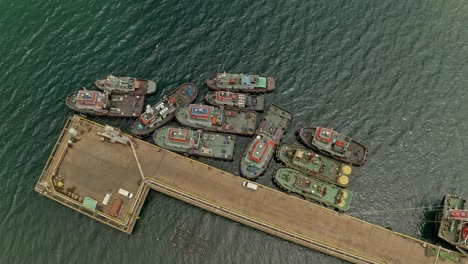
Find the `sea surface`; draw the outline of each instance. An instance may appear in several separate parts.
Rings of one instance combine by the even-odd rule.
[[[159,91],[147,101],[153,104],[166,92],[185,82],[193,82],[199,86],[201,96],[208,91],[203,82],[212,74],[219,71],[267,74],[277,78],[277,90],[266,95],[266,100],[294,112],[294,119],[284,138],[284,142],[296,142],[294,132],[303,125],[317,125],[331,127],[360,141],[370,149],[366,166],[354,169],[351,186],[355,196],[349,212],[360,219],[438,244],[433,217],[444,194],[468,195],[468,103],[468,1],[357,1],[240,0],[86,1],[31,0],[17,1],[0,0],[0,198],[0,263],[320,263],[346,263],[340,260],[255,230],[153,191],[149,195],[133,235],[127,235],[58,204],[33,192],[35,184],[66,120],[72,113],[65,105],[65,96],[82,87],[92,88],[94,80],[110,73],[157,80]],[[177,226],[206,238],[209,245],[206,256],[198,256],[170,244],[170,238]],[[199,160],[233,173],[238,173],[239,159],[250,138],[241,138],[234,162]],[[132,120],[92,118],[95,122],[111,124],[129,132]],[[272,187],[271,174],[277,164],[274,160],[258,182]],[[314,219],[310,219],[309,226],[314,229]]]

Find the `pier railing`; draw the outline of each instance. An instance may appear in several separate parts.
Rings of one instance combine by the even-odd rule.
[[[102,125],[74,116],[68,119],[57,140],[40,176],[35,188],[37,192],[44,194],[66,206],[89,216],[96,220],[106,223],[125,232],[130,233],[135,223],[144,201],[149,190],[143,181],[136,194],[130,210],[123,220],[111,216],[99,211],[93,212],[84,207],[82,203],[75,200],[60,192],[55,190],[55,184],[52,179],[69,148],[67,144],[69,139],[67,137],[72,138],[68,133],[69,129],[75,125],[77,126],[81,123],[102,126]]]
[[[63,139],[66,134],[64,133],[68,132],[68,126],[69,128],[71,122],[74,117],[69,117],[71,118],[68,118],[65,125],[60,134],[48,159],[40,176],[39,179],[38,183],[44,181],[46,176],[47,175],[48,175],[51,164],[56,158],[55,156],[61,144],[60,142],[63,142]]]

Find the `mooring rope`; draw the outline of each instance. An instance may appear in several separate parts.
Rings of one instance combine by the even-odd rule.
[[[390,213],[410,212],[416,211],[425,210],[428,212],[433,211],[439,211],[444,207],[442,206],[432,206],[428,207],[417,207],[413,208],[393,209],[389,210],[369,211],[365,211],[351,212],[347,214],[354,215],[364,215],[371,214]],[[430,210],[426,210],[428,209],[432,209]],[[439,209],[434,209],[437,208]]]

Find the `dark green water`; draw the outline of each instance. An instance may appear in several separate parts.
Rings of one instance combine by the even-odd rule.
[[[165,92],[184,82],[195,82],[204,94],[207,90],[202,82],[222,64],[225,71],[269,74],[278,79],[277,91],[267,95],[267,101],[283,106],[296,114],[285,139],[288,143],[295,141],[293,131],[303,125],[327,126],[352,136],[370,148],[368,164],[355,170],[351,188],[355,194],[350,212],[387,211],[377,214],[360,213],[357,217],[408,235],[434,241],[434,231],[424,222],[432,212],[425,210],[391,211],[396,209],[428,207],[438,204],[445,192],[467,196],[467,102],[466,93],[468,81],[468,5],[463,1],[246,1],[137,1],[129,2],[107,1],[0,1],[0,81],[0,166],[0,210],[2,214],[0,229],[0,263],[344,263],[339,260],[235,223],[153,191],[149,196],[134,234],[129,236],[79,214],[35,193],[33,188],[66,119],[71,113],[64,105],[66,95],[83,86],[91,88],[93,80],[109,73],[153,79],[159,81],[160,89],[148,102],[155,102]],[[171,246],[169,239],[177,225],[209,239],[208,255],[200,257]],[[239,158],[249,139],[243,138],[234,162],[217,162],[204,159],[200,160],[237,174]],[[112,124],[129,132],[131,121],[112,119],[92,119],[98,122]],[[271,186],[271,171],[277,164],[272,162],[268,171],[258,182]],[[320,228],[310,219],[310,228]]]

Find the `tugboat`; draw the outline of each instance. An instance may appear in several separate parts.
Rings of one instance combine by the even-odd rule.
[[[207,131],[221,132],[242,135],[252,135],[255,131],[257,116],[257,112],[249,110],[241,110],[229,109],[222,107],[217,107],[205,105],[193,104],[180,108],[176,113],[176,119],[183,125]]]
[[[304,174],[341,187],[348,187],[349,183],[349,175],[351,174],[352,170],[351,166],[343,164],[339,162],[310,151],[299,145],[293,144],[283,144],[276,150],[276,157],[286,165],[286,166],[299,171]]]
[[[452,195],[445,195],[443,202],[443,211],[439,215],[437,220],[441,223],[438,232],[438,236],[449,243],[457,248],[463,254],[468,257],[468,206],[467,199],[458,196]]]
[[[240,170],[242,176],[251,180],[257,179],[266,169],[275,151],[277,145],[279,144],[284,133],[288,127],[293,116],[291,113],[275,105],[271,105],[266,115],[263,119],[256,132],[256,135],[249,144],[241,159]]]
[[[209,89],[218,91],[221,90],[234,92],[257,93],[272,92],[270,91],[274,90],[276,81],[271,77],[264,77],[257,75],[241,74],[237,74],[222,72],[224,73],[219,73],[208,79],[206,83]]]
[[[120,77],[109,75],[103,79],[97,80],[95,83],[96,87],[101,90],[116,93],[122,93],[136,95],[147,95],[152,94],[156,92],[157,87],[155,82],[150,80],[139,79],[131,77]]]
[[[205,157],[226,160],[232,160],[233,156],[236,139],[236,136],[202,131],[203,130],[196,130],[177,127],[162,127],[155,131],[153,135],[153,139],[156,144],[161,147],[172,151],[188,155]]]
[[[367,157],[368,149],[363,145],[354,140],[331,129],[320,127],[304,127],[299,130],[299,139],[304,145],[318,152],[342,162],[351,164],[354,166],[361,166],[365,164]]]
[[[144,104],[144,95],[133,95],[113,94],[106,92],[92,91],[85,89],[74,92],[67,96],[66,101],[66,105],[72,110],[79,113],[90,115],[98,116],[121,117],[138,117],[142,112]]]
[[[321,181],[313,179],[293,169],[283,167],[275,170],[273,177],[273,181],[281,188],[289,192],[295,193],[307,199],[314,200],[327,206],[332,207],[341,211],[345,211],[349,209],[350,204],[352,197],[352,192]]]
[[[205,97],[205,101],[209,104],[215,106],[223,106],[260,111],[264,111],[264,96],[254,96],[247,94],[227,92],[228,91],[217,91],[208,93]]]
[[[175,116],[176,110],[189,104],[196,99],[198,92],[197,87],[191,83],[184,83],[173,91],[163,96],[162,100],[158,102],[152,107],[147,104],[146,110],[135,122],[132,127],[132,134],[138,137],[147,136],[155,130],[170,121]]]

